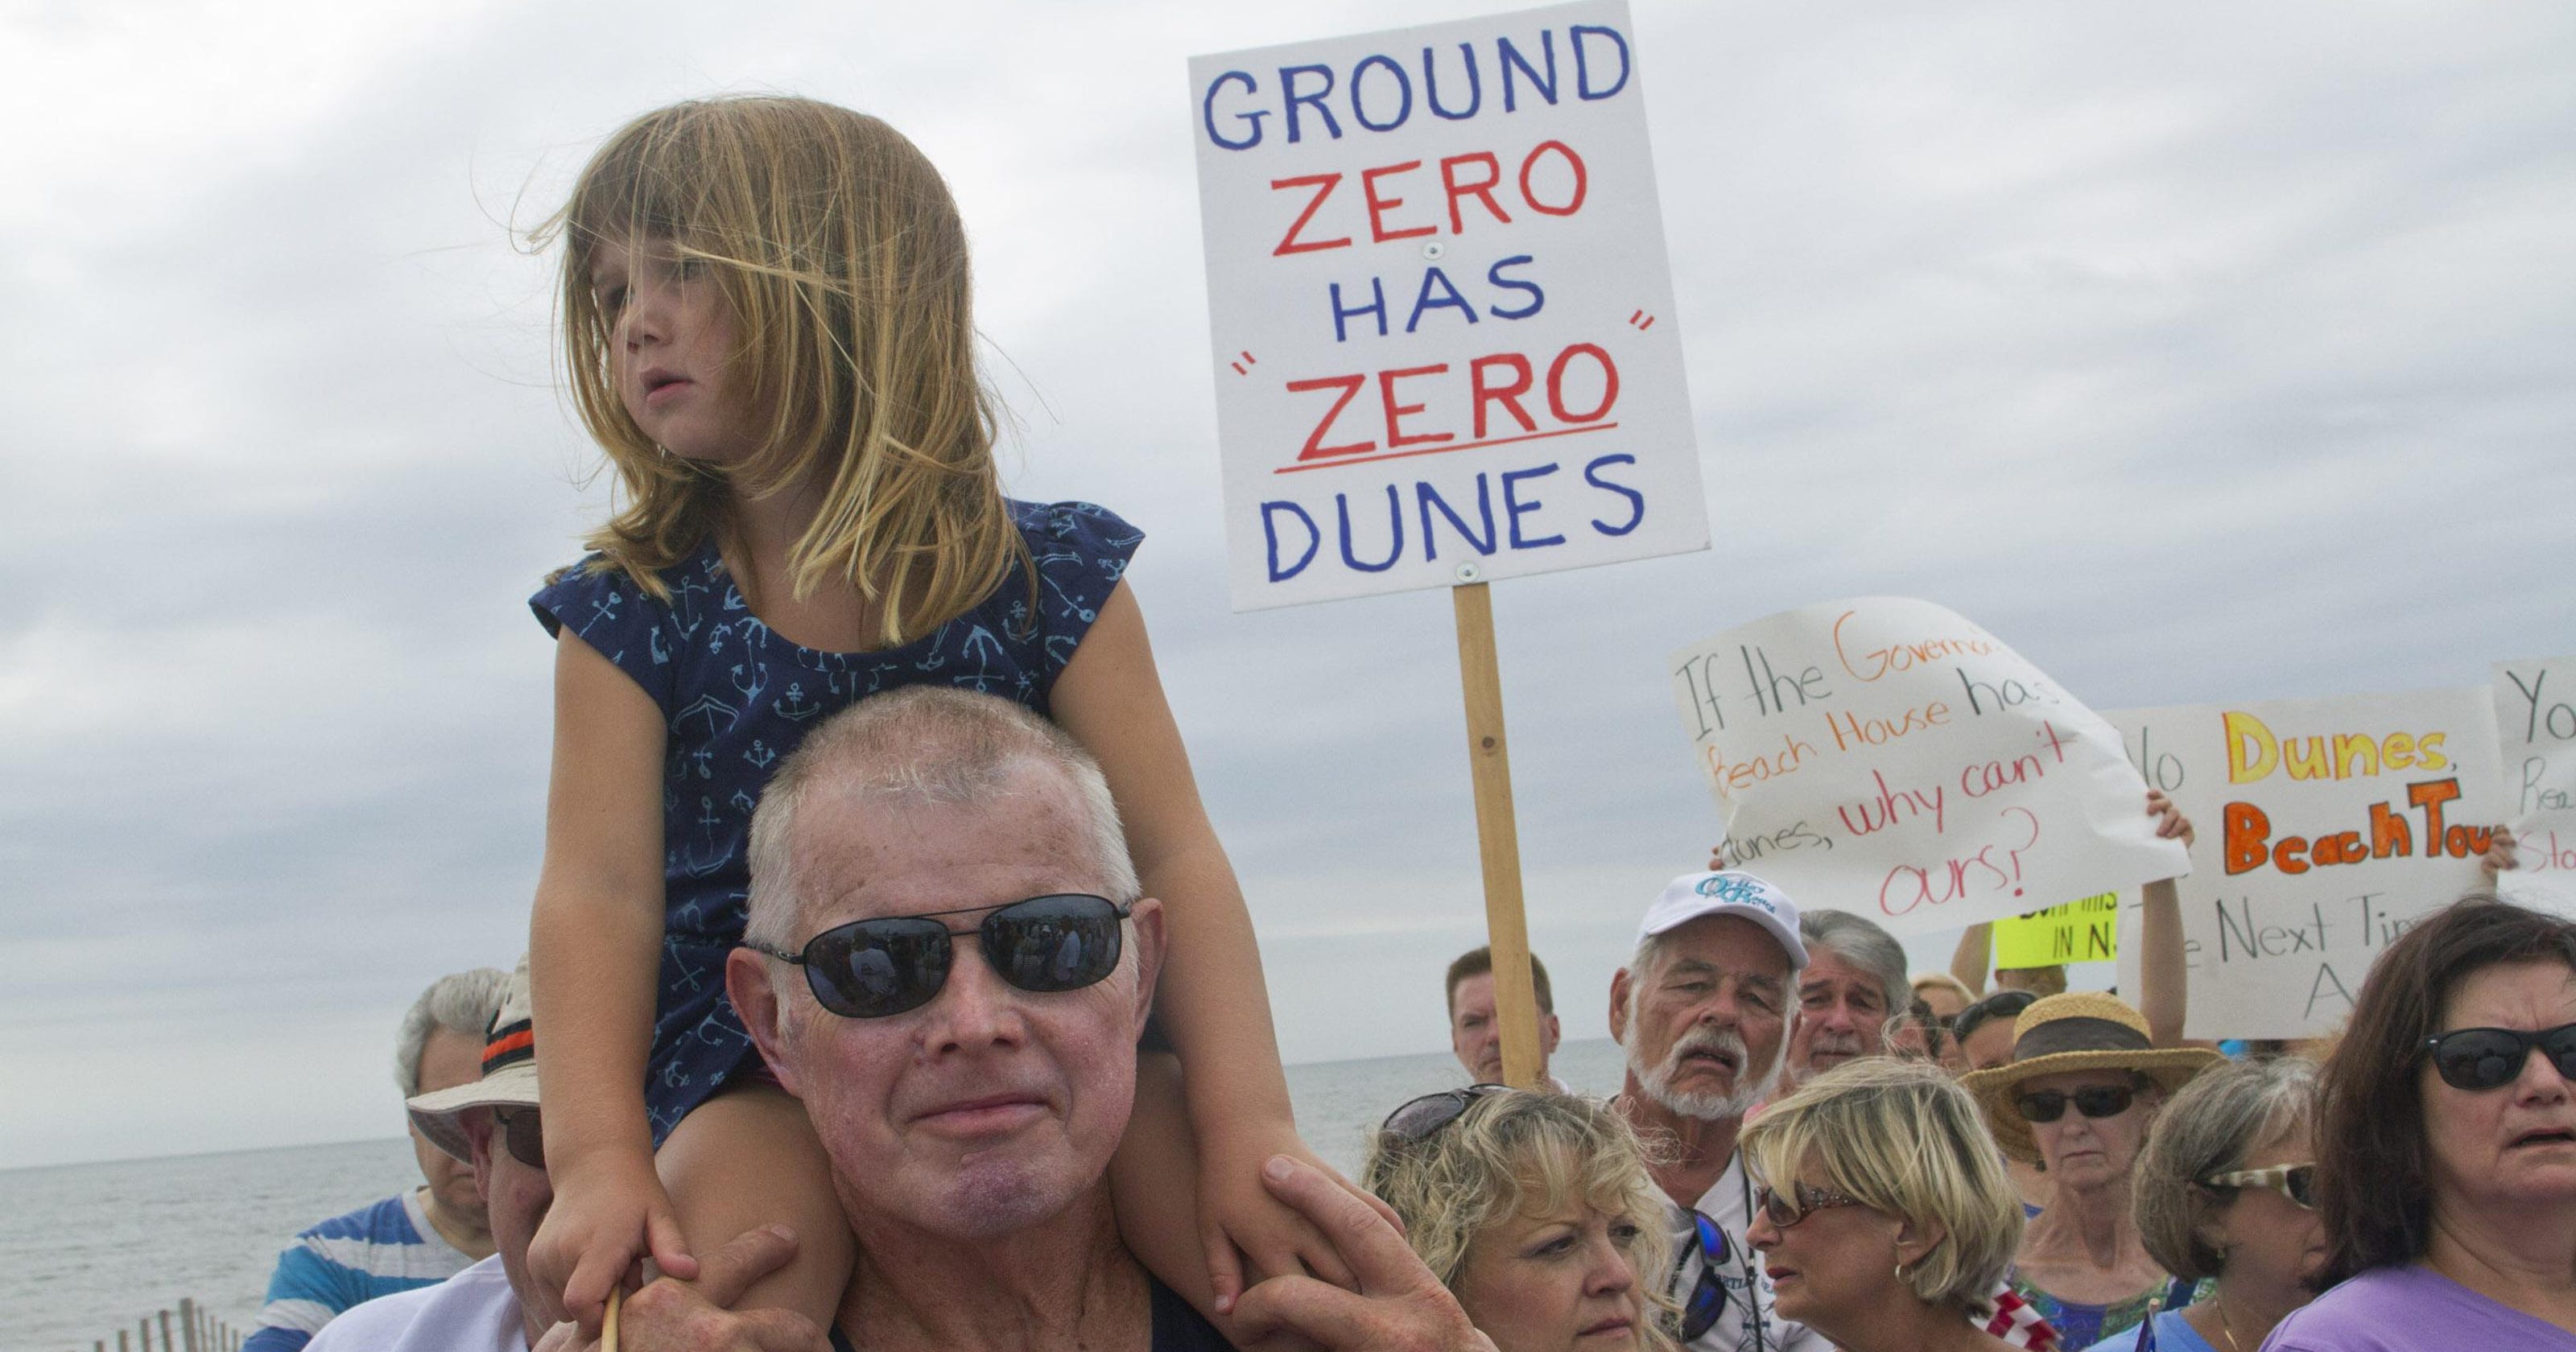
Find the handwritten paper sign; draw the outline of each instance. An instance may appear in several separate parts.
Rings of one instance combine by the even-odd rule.
[[[1192,59],[1190,63],[1233,606],[1242,610],[1508,577],[1706,548],[1707,521],[1645,121],[1638,43],[1624,3],[1596,2]]]
[[[1866,598],[1784,612],[1683,649],[1672,658],[1673,687],[1685,728],[1725,817],[1725,858],[1779,885],[1802,905],[1858,911],[1899,934],[2009,918],[2044,900],[2172,876],[2189,867],[2180,845],[2155,838],[2140,784],[2113,729],[1989,632],[1936,604],[1901,598]]]
[[[2344,1018],[2372,960],[2413,922],[2483,882],[2478,864],[2505,812],[2499,794],[2495,710],[2489,690],[2473,689],[2109,712],[2142,776],[2172,797],[2196,825],[2192,872],[2178,883],[2189,975],[2186,1035],[2197,1038],[2286,1038],[2326,1035]],[[2121,941],[2122,989],[2134,990],[2134,929]]]
[[[2108,892],[2037,912],[1995,921],[1991,931],[1995,966],[1999,969],[2033,967],[2114,959],[2117,954],[2120,893]]]
[[[2497,663],[2494,668],[2493,689],[2508,805],[2507,818],[2518,840],[2517,868],[2500,879],[2502,889],[2517,900],[2564,910],[2576,902],[2576,656]]]

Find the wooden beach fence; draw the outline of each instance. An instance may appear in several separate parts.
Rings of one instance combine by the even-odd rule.
[[[245,1336],[192,1298],[182,1297],[175,1312],[167,1307],[141,1317],[132,1332],[120,1327],[115,1334],[115,1352],[201,1352],[238,1352]],[[107,1339],[94,1339],[92,1352],[107,1352]]]

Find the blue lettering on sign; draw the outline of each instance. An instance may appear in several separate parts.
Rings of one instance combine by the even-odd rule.
[[[1565,468],[1552,461],[1515,469],[1477,471],[1470,486],[1461,478],[1445,487],[1417,477],[1395,482],[1378,481],[1332,493],[1330,504],[1282,498],[1260,503],[1267,578],[1273,584],[1295,579],[1322,563],[1366,574],[1386,573],[1403,562],[1438,563],[1443,535],[1480,557],[1568,544],[1568,528],[1579,522],[1600,537],[1615,538],[1635,531],[1648,510],[1644,493],[1608,476],[1639,462],[1634,454],[1610,452],[1582,464],[1582,484],[1600,495],[1590,516],[1583,505],[1554,494],[1542,500],[1535,484]],[[1387,525],[1382,535],[1376,524],[1381,500]],[[1354,467],[1326,471],[1336,477],[1353,474]],[[1419,529],[1407,530],[1408,516]]]
[[[1479,41],[1459,41],[1459,67],[1451,77],[1451,99],[1455,100],[1463,77],[1464,103],[1454,106],[1440,95],[1437,48],[1421,47],[1418,72],[1394,54],[1370,52],[1340,71],[1326,63],[1279,67],[1275,107],[1262,107],[1264,90],[1255,76],[1244,70],[1226,70],[1212,77],[1202,95],[1202,126],[1211,144],[1235,152],[1264,145],[1266,117],[1281,114],[1290,144],[1302,143],[1318,126],[1323,138],[1341,140],[1345,134],[1332,104],[1339,100],[1362,129],[1385,134],[1406,126],[1414,110],[1413,74],[1420,74],[1424,102],[1433,116],[1446,121],[1470,121],[1484,111]],[[1496,35],[1489,39],[1502,87],[1501,112],[1515,113],[1526,98],[1536,105],[1556,106],[1565,91],[1551,29],[1540,29],[1532,38]],[[1611,27],[1576,23],[1566,29],[1573,68],[1572,93],[1580,101],[1602,101],[1622,95],[1632,84],[1633,53],[1623,33]]]

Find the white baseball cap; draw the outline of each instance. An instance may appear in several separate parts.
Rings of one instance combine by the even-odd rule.
[[[1639,929],[1638,944],[1704,916],[1736,916],[1759,925],[1780,943],[1788,958],[1791,971],[1803,970],[1809,960],[1799,933],[1799,915],[1795,904],[1780,890],[1758,877],[1737,870],[1688,874],[1672,880],[1648,910]]]

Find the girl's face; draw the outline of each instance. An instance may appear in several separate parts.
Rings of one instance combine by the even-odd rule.
[[[2255,1293],[2268,1301],[2304,1304],[2310,1294],[2302,1283],[2321,1268],[2326,1255],[2321,1217],[2275,1188],[2248,1186],[2239,1188],[2234,1199],[2210,1222],[2205,1235],[2225,1256],[2221,1280],[2229,1289]],[[2312,1163],[2316,1158],[2312,1131],[2304,1127],[2248,1153],[2242,1168],[2248,1170]]]
[[[702,261],[678,257],[667,240],[651,239],[630,244],[602,241],[593,252],[589,279],[593,296],[608,327],[612,380],[625,409],[646,435],[672,456],[717,464],[733,463],[746,457],[758,446],[757,426],[743,400],[735,370],[736,334],[732,308]]]
[[[2016,1097],[2056,1091],[2069,1098],[2056,1121],[2029,1124],[2047,1173],[2061,1187],[2087,1191],[2107,1186],[2126,1187],[2132,1165],[2141,1146],[2158,1090],[2136,1084],[2129,1072],[2118,1070],[2089,1070],[2034,1077],[2018,1085]],[[2132,1090],[2128,1108],[2109,1117],[2087,1117],[2072,1099],[2079,1091],[2098,1087],[2118,1087]]]
[[[1606,1213],[1579,1199],[1560,1210],[1538,1215],[1522,1214],[1496,1224],[1474,1240],[1453,1291],[1463,1309],[1501,1352],[1632,1352],[1641,1346],[1645,1312],[1634,1254],[1639,1231],[1626,1216]]]

